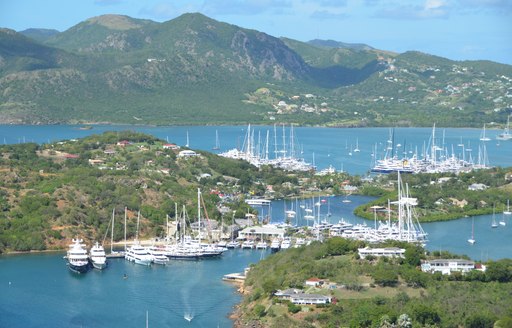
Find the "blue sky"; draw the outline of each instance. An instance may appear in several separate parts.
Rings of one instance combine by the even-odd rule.
[[[88,18],[105,14],[121,14],[160,22],[172,19],[186,12],[200,12],[214,19],[247,28],[255,29],[277,37],[286,37],[302,41],[318,38],[353,43],[364,43],[377,48],[397,52],[415,50],[456,60],[470,60],[483,59],[512,64],[512,0],[316,0],[171,0],[8,0],[0,0],[0,26],[20,31],[31,27],[56,29],[62,32]]]

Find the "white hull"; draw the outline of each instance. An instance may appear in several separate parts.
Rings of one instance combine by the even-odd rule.
[[[92,261],[93,268],[100,270],[102,270],[106,268],[107,266],[107,262],[98,262]]]

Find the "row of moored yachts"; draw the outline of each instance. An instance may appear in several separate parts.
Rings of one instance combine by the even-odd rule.
[[[228,249],[240,248],[245,249],[266,249],[270,247],[272,251],[277,251],[280,249],[288,249],[291,245],[291,238],[286,238],[282,241],[276,239],[269,244],[264,241],[257,242],[250,240],[245,241],[241,243],[233,240],[229,242],[223,241],[216,244],[212,244],[202,243],[195,239],[186,236],[182,241],[174,244],[160,245],[155,245],[147,247],[135,242],[131,245],[123,252],[112,252],[111,257],[123,257],[128,261],[143,265],[159,264],[164,265],[168,263],[170,259],[183,260],[197,260],[206,258],[219,257]],[[86,246],[81,239],[73,239],[66,256],[68,268],[72,271],[78,273],[86,273],[91,267],[101,270],[107,267],[107,256],[103,246],[96,242],[94,246],[87,252]],[[305,241],[299,238],[295,243],[296,247],[305,244]]]

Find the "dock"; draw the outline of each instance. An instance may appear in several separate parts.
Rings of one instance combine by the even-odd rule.
[[[227,274],[223,276],[222,280],[237,283],[244,283],[245,279],[246,279],[246,275],[249,270],[249,268],[246,268],[243,273],[233,273]]]
[[[115,252],[107,254],[106,253],[106,257],[109,258],[124,258],[124,252]]]

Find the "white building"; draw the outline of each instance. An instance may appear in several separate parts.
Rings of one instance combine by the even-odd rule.
[[[178,157],[181,158],[191,157],[200,156],[195,151],[191,150],[183,150],[178,153]]]
[[[270,225],[266,225],[262,226],[254,226],[248,227],[239,232],[239,239],[254,239],[258,237],[263,239],[284,238],[285,229],[276,226]]]
[[[330,296],[326,296],[317,294],[305,294],[302,290],[294,289],[288,289],[283,291],[279,290],[273,295],[281,299],[288,300],[295,304],[307,305],[320,304],[324,304],[331,303],[332,299]]]
[[[445,275],[449,275],[453,272],[460,272],[465,273],[475,269],[475,262],[470,260],[460,259],[436,259],[429,261],[424,261],[421,266],[422,271],[431,273],[440,272]]]
[[[401,248],[392,247],[384,248],[376,248],[364,247],[366,248],[362,248],[358,249],[358,251],[360,258],[364,259],[368,256],[383,257],[381,256],[390,257],[404,257],[405,249]]]
[[[309,294],[299,293],[297,294],[292,294],[290,297],[290,301],[295,304],[302,304],[306,305],[311,304],[324,304],[331,303],[332,299],[330,296],[326,296],[317,294]]]

